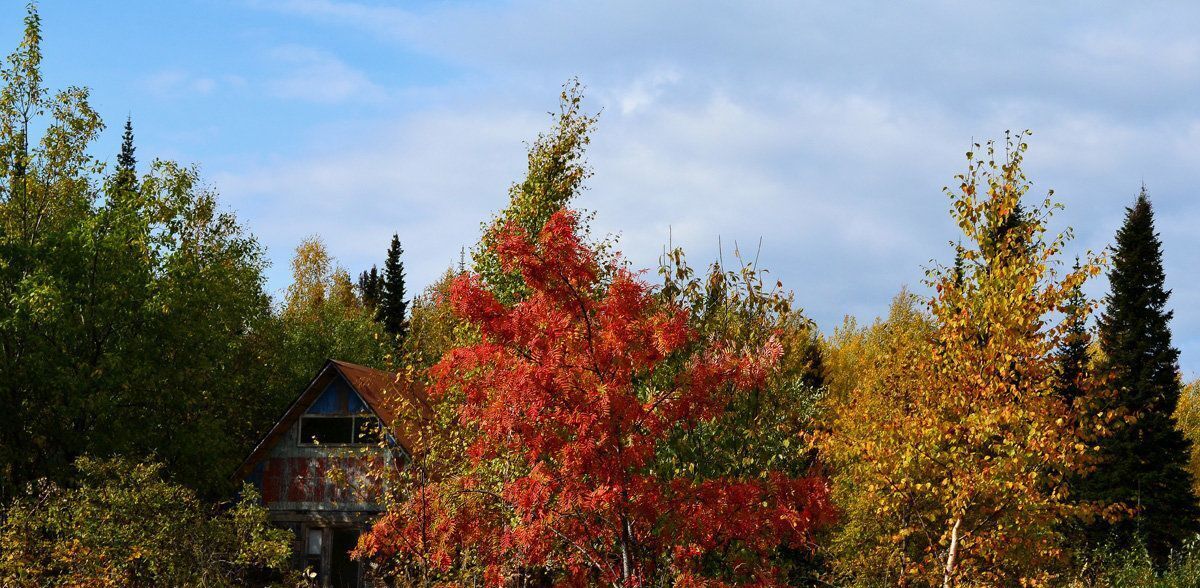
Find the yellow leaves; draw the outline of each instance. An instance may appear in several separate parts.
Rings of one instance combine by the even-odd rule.
[[[848,528],[857,525],[883,529],[889,544],[905,537],[904,547],[874,545],[869,537],[841,538],[862,553],[876,554],[869,564],[899,572],[896,561],[914,561],[907,570],[926,583],[940,583],[937,568],[945,551],[930,548],[943,540],[947,514],[961,515],[972,529],[971,546],[960,564],[964,570],[993,570],[987,562],[1003,559],[1013,575],[994,582],[1011,586],[1019,578],[1036,579],[1056,558],[1057,517],[1067,499],[1055,475],[1076,469],[1089,445],[1074,437],[1072,416],[1054,393],[1056,367],[1053,352],[1064,333],[1050,318],[1064,309],[1063,299],[1096,269],[1090,259],[1078,274],[1059,278],[1053,270],[1062,240],[1044,238],[1041,223],[1057,205],[1028,206],[1020,200],[1029,187],[1020,169],[1022,149],[1011,149],[998,168],[991,143],[986,158],[972,163],[952,201],[952,212],[967,240],[955,251],[965,263],[931,270],[929,283],[936,293],[919,340],[897,345],[887,331],[863,330],[853,351],[871,350],[872,363],[858,367],[851,403],[838,405],[832,427],[837,443],[823,442],[822,453],[836,468],[835,497],[845,509]],[[997,236],[997,221],[1007,221],[1021,205],[1022,223]],[[977,183],[986,187],[987,197],[974,197]],[[866,556],[855,554],[853,560],[864,566]]]

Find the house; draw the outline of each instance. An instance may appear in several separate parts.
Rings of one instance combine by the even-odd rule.
[[[347,555],[356,545],[359,536],[381,512],[382,482],[367,473],[383,467],[402,467],[411,449],[402,433],[392,427],[397,421],[393,408],[399,398],[409,406],[428,407],[420,391],[413,386],[396,384],[393,374],[342,361],[329,360],[237,470],[235,477],[253,484],[259,490],[272,522],[295,533],[296,566],[316,572],[319,586],[330,588],[356,588],[362,584],[363,570]],[[330,480],[329,472],[339,472],[338,484]]]

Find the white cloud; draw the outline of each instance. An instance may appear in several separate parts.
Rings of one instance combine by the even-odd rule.
[[[699,265],[716,255],[717,239],[749,249],[763,237],[763,263],[790,287],[825,329],[832,328],[844,313],[880,313],[901,285],[919,286],[922,265],[946,257],[953,232],[941,187],[952,182],[972,141],[1000,138],[1005,130],[1035,129],[1027,162],[1038,195],[1053,187],[1068,207],[1054,222],[1078,228],[1076,250],[1105,247],[1142,180],[1148,183],[1159,214],[1176,311],[1175,330],[1193,374],[1200,365],[1200,283],[1195,274],[1200,177],[1200,38],[1194,29],[1200,9],[1179,3],[1150,10],[1115,2],[1081,11],[1074,5],[972,5],[935,1],[908,4],[771,2],[747,4],[519,1],[499,4],[441,3],[411,7],[330,0],[292,0],[258,5],[327,26],[360,32],[462,69],[468,74],[422,89],[424,104],[353,136],[354,148],[307,152],[217,178],[225,193],[273,202],[269,230],[273,244],[319,231],[355,265],[378,258],[392,229],[409,242],[415,282],[432,277],[474,239],[479,221],[504,202],[504,189],[522,173],[523,147],[544,125],[559,83],[577,73],[588,86],[591,107],[604,109],[590,155],[596,174],[581,204],[598,212],[597,229],[621,233],[622,247],[637,266],[652,266],[670,231]],[[364,73],[331,92],[331,101],[350,99],[371,84]],[[292,94],[316,94],[312,75]],[[320,62],[321,54],[296,57]]]
[[[646,74],[635,79],[624,87],[618,89],[608,98],[619,106],[619,112],[623,115],[629,115],[654,103],[663,93],[667,87],[680,81],[681,76],[679,72],[669,68],[665,68]]]
[[[158,72],[141,80],[140,84],[146,91],[159,98],[170,99],[187,96],[211,94],[217,88],[217,81],[210,77],[198,76],[185,71],[172,69]]]
[[[266,213],[251,224],[268,246],[275,261],[272,284],[277,289],[285,285],[287,260],[302,235],[321,233],[334,255],[353,272],[381,262],[392,232],[400,233],[406,252],[406,267],[412,283],[418,287],[433,280],[458,257],[460,246],[470,246],[478,236],[479,223],[505,199],[507,185],[521,173],[524,157],[521,139],[536,133],[543,119],[509,113],[426,111],[370,128],[346,127],[328,141],[333,147],[300,158],[258,162],[215,174],[214,181],[235,208],[261,210]]]
[[[274,48],[268,56],[289,70],[284,74],[266,81],[266,86],[274,95],[283,98],[325,103],[336,103],[350,101],[377,101],[385,96],[384,90],[372,82],[365,73],[350,66],[330,53],[308,47],[296,45],[287,45]]]

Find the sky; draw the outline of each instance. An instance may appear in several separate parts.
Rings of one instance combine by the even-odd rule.
[[[963,168],[971,144],[1031,129],[1026,169],[1038,199],[1051,189],[1065,208],[1052,219],[1053,230],[1074,229],[1067,257],[1105,250],[1144,182],[1155,207],[1185,378],[1200,376],[1200,155],[1200,6],[1187,2],[711,2],[260,0],[160,1],[42,0],[44,71],[48,86],[86,85],[109,126],[94,153],[111,162],[126,115],[133,118],[140,162],[159,157],[194,165],[269,252],[268,288],[277,295],[287,286],[291,253],[302,238],[318,233],[352,275],[382,261],[392,233],[401,236],[411,290],[424,288],[478,239],[480,222],[505,205],[508,186],[524,174],[526,144],[548,127],[563,82],[577,76],[586,87],[585,108],[601,114],[587,158],[595,172],[578,204],[596,213],[594,232],[614,234],[632,265],[653,270],[667,240],[683,247],[695,266],[739,249],[795,293],[797,302],[828,333],[848,314],[870,322],[904,285],[921,292],[925,267],[951,261],[954,232],[943,190]],[[16,46],[24,2],[0,2],[0,42]],[[1101,278],[1088,291],[1101,297],[1108,286]]]

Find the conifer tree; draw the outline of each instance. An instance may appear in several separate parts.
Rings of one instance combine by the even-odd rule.
[[[361,272],[358,279],[358,288],[364,307],[372,313],[376,311],[380,297],[382,281],[378,271],[377,266],[373,265],[370,270]]]
[[[128,194],[137,190],[136,160],[131,117],[127,117],[125,125],[121,149],[116,161],[115,184],[119,194]]]
[[[398,236],[394,234],[388,252],[384,268],[377,306],[377,320],[382,323],[386,332],[398,338],[403,338],[407,326],[405,318],[407,307],[404,270],[403,263],[400,258],[403,252]]]
[[[1091,343],[1091,336],[1087,329],[1085,312],[1089,307],[1089,303],[1081,288],[1077,287],[1071,295],[1067,303],[1067,328],[1058,352],[1058,382],[1057,391],[1064,401],[1070,403],[1086,394],[1082,379],[1088,371],[1089,361],[1089,347]],[[1077,259],[1074,270],[1079,271],[1079,263]]]
[[[1134,509],[1135,515],[1116,522],[1101,521],[1092,526],[1092,538],[1097,541],[1115,540],[1124,546],[1141,539],[1160,563],[1171,550],[1197,531],[1198,509],[1187,467],[1190,443],[1176,427],[1174,415],[1181,391],[1178,363],[1179,352],[1172,344],[1169,322],[1174,313],[1166,308],[1170,291],[1165,288],[1160,239],[1155,231],[1152,207],[1144,186],[1116,237],[1106,308],[1099,320],[1099,344],[1104,357],[1101,369],[1111,393],[1109,410],[1123,417],[1121,424],[1100,441],[1103,464],[1083,483],[1085,496],[1108,503],[1120,503]]]

